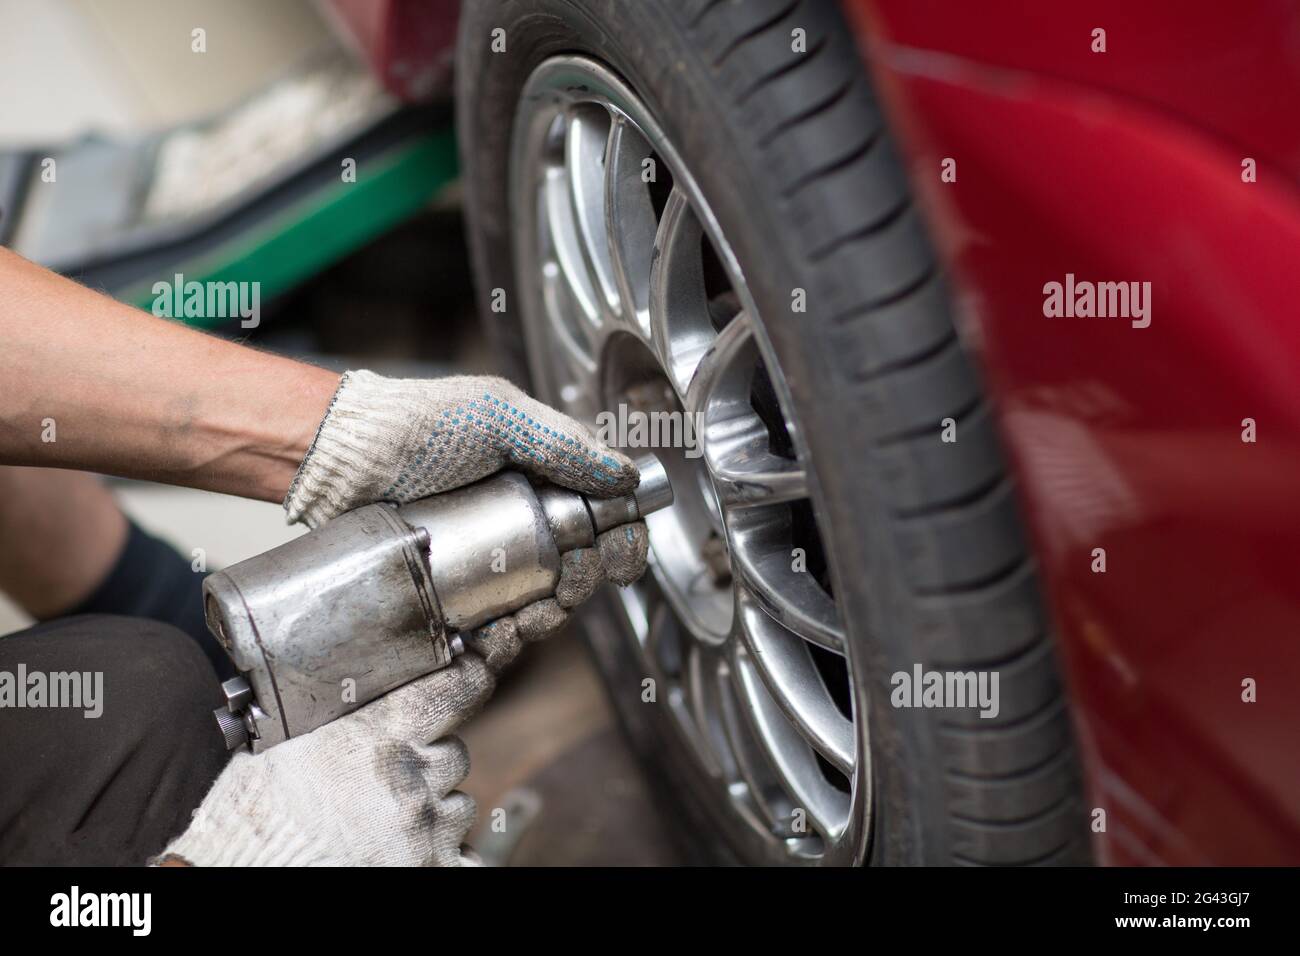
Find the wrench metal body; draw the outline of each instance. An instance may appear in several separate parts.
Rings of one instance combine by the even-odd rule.
[[[207,625],[231,656],[241,675],[223,684],[228,704],[214,712],[231,750],[247,745],[256,753],[321,726],[418,677],[448,665],[463,648],[461,633],[554,594],[559,578],[562,552],[593,545],[598,534],[672,504],[672,491],[662,465],[651,455],[637,461],[642,478],[634,494],[615,499],[595,499],[549,484],[535,485],[518,472],[501,472],[472,485],[403,505],[371,504],[340,516],[306,535],[209,576],[203,585]]]

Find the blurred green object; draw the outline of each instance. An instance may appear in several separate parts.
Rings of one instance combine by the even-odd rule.
[[[418,212],[457,176],[457,153],[454,133],[449,127],[393,146],[390,150],[358,162],[355,182],[336,181],[232,239],[193,258],[176,261],[172,272],[183,274],[186,282],[260,282],[260,301],[266,302],[302,283]],[[122,289],[116,297],[150,312],[155,300],[154,279]],[[190,325],[210,327],[229,322],[225,317],[182,318]],[[171,275],[157,277],[170,282]]]

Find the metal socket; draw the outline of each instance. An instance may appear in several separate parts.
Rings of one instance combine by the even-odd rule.
[[[616,498],[586,498],[596,535],[618,526],[643,519],[650,514],[672,504],[673,494],[666,470],[655,455],[646,455],[636,460],[635,464],[640,472],[640,482],[632,494]]]

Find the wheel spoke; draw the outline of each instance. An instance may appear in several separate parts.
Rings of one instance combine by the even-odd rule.
[[[751,316],[742,310],[723,328],[694,369],[684,402],[689,411],[703,413],[706,454],[720,503],[724,509],[799,500],[808,496],[806,474],[798,462],[770,452],[770,431],[755,411],[749,397],[753,375],[759,361]]]
[[[590,330],[581,324],[576,329],[567,317],[572,315],[580,308],[573,294],[572,286],[565,277],[559,264],[552,262],[542,267],[542,293],[544,309],[551,327],[556,347],[551,350],[564,364],[568,376],[575,381],[583,381],[594,373],[596,364],[590,350]]]
[[[764,748],[756,741],[751,723],[742,713],[742,703],[731,671],[732,665],[727,661],[726,670],[719,676],[729,684],[722,689],[722,721],[728,743],[735,760],[739,778],[729,786],[733,797],[743,807],[756,813],[761,828],[785,836],[789,833],[791,803],[768,767]]]
[[[708,344],[693,368],[685,395],[685,404],[688,410],[706,412],[706,420],[729,420],[744,408],[752,412],[748,403],[749,385],[758,356],[753,336],[753,324],[748,312],[740,312]]]
[[[722,659],[718,653],[705,650],[693,642],[686,667],[691,673],[690,681],[691,695],[690,704],[700,736],[709,746],[714,771],[724,779],[733,779],[737,774],[737,770],[731,758],[730,750],[726,745],[725,733],[719,722],[721,711],[720,684]]]
[[[742,638],[758,671],[775,702],[815,750],[845,776],[851,775],[855,749],[854,726],[836,706],[812,657],[807,643],[773,620],[746,591],[738,591],[738,623]]]
[[[806,569],[806,556],[793,553],[789,543],[791,538],[789,514],[784,508],[735,510],[729,520],[729,543],[733,571],[774,620],[800,637],[841,654],[844,647],[843,627],[835,603]]]
[[[648,329],[650,271],[654,253],[655,235],[657,226],[654,208],[642,176],[642,164],[651,154],[651,147],[623,117],[615,115],[611,123],[606,154],[605,198],[606,232],[610,239],[610,260],[621,303],[621,315],[629,321],[635,321],[640,332]]]
[[[830,841],[835,841],[847,826],[850,797],[830,784],[823,775],[812,750],[769,694],[755,665],[743,649],[737,649],[733,659],[733,670],[739,690],[746,705],[743,709],[753,725],[757,738],[761,741],[781,785],[797,807],[806,811],[810,823]]]
[[[616,314],[619,308],[619,292],[612,265],[605,206],[607,192],[606,179],[606,152],[610,131],[611,115],[599,105],[584,109],[576,109],[570,114],[565,145],[565,166],[572,217],[588,285],[607,314]]]
[[[649,296],[649,316],[653,348],[679,390],[684,392],[691,374],[715,337],[709,318],[701,252],[702,228],[684,192],[675,186],[669,196],[656,233]]]
[[[716,663],[717,658],[692,641],[684,648],[685,657],[677,686],[670,687],[669,704],[679,713],[681,723],[700,763],[712,778],[721,779],[724,775],[724,767],[719,763],[716,727],[710,720],[709,707],[717,672],[716,667],[710,668],[710,661]]]
[[[600,320],[596,295],[574,218],[569,186],[569,180],[564,167],[554,167],[547,171],[544,188],[545,213],[549,227],[555,259],[579,320],[576,324],[588,340]]]
[[[669,633],[669,628],[675,626],[675,621],[668,606],[657,598],[649,602],[637,596],[633,610],[629,613],[635,627],[639,627],[640,621],[643,617],[647,624],[644,637],[638,636],[645,648],[646,655],[656,668],[664,670],[670,677],[681,673],[680,644],[669,638],[677,636]],[[637,592],[637,587],[619,589],[618,596],[627,606],[629,592]]]
[[[759,505],[790,502],[807,498],[809,494],[806,473],[798,462],[761,452],[755,455],[736,456],[735,460],[712,466],[713,481],[723,510]]]
[[[647,600],[648,591],[643,586],[633,586],[619,589],[619,597],[636,640],[648,654],[654,653],[655,648],[652,643],[652,623],[655,615],[663,611],[662,607],[656,607]]]

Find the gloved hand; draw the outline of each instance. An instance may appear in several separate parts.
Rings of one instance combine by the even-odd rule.
[[[462,845],[476,818],[473,798],[456,790],[469,771],[469,755],[462,741],[448,735],[484,704],[494,688],[496,674],[513,659],[519,643],[500,630],[481,634],[451,666],[410,683],[329,724],[256,755],[237,753],[194,813],[190,827],[167,847],[159,860],[173,859],[198,866],[307,865],[476,865],[478,857]]]
[[[535,400],[504,379],[482,376],[457,376],[438,379],[390,379],[365,370],[346,372],[284,502],[289,520],[315,527],[338,514],[378,501],[404,503],[472,483],[509,465],[578,491],[604,498],[631,493],[640,479],[635,465],[625,456],[599,443],[581,423]],[[648,540],[645,525],[639,522],[604,532],[592,548],[575,550],[562,556],[562,571],[555,598],[538,602],[496,622],[498,633],[515,634],[516,644],[545,637],[563,625],[570,609],[588,599],[604,579],[626,586],[645,571]]]
[[[510,465],[575,490],[601,497],[615,497],[632,492],[640,475],[629,458],[599,443],[582,424],[533,399],[504,379],[485,376],[456,376],[437,379],[390,379],[365,370],[346,372],[284,502],[289,520],[315,527],[334,516],[377,501],[403,503],[469,484]]]

